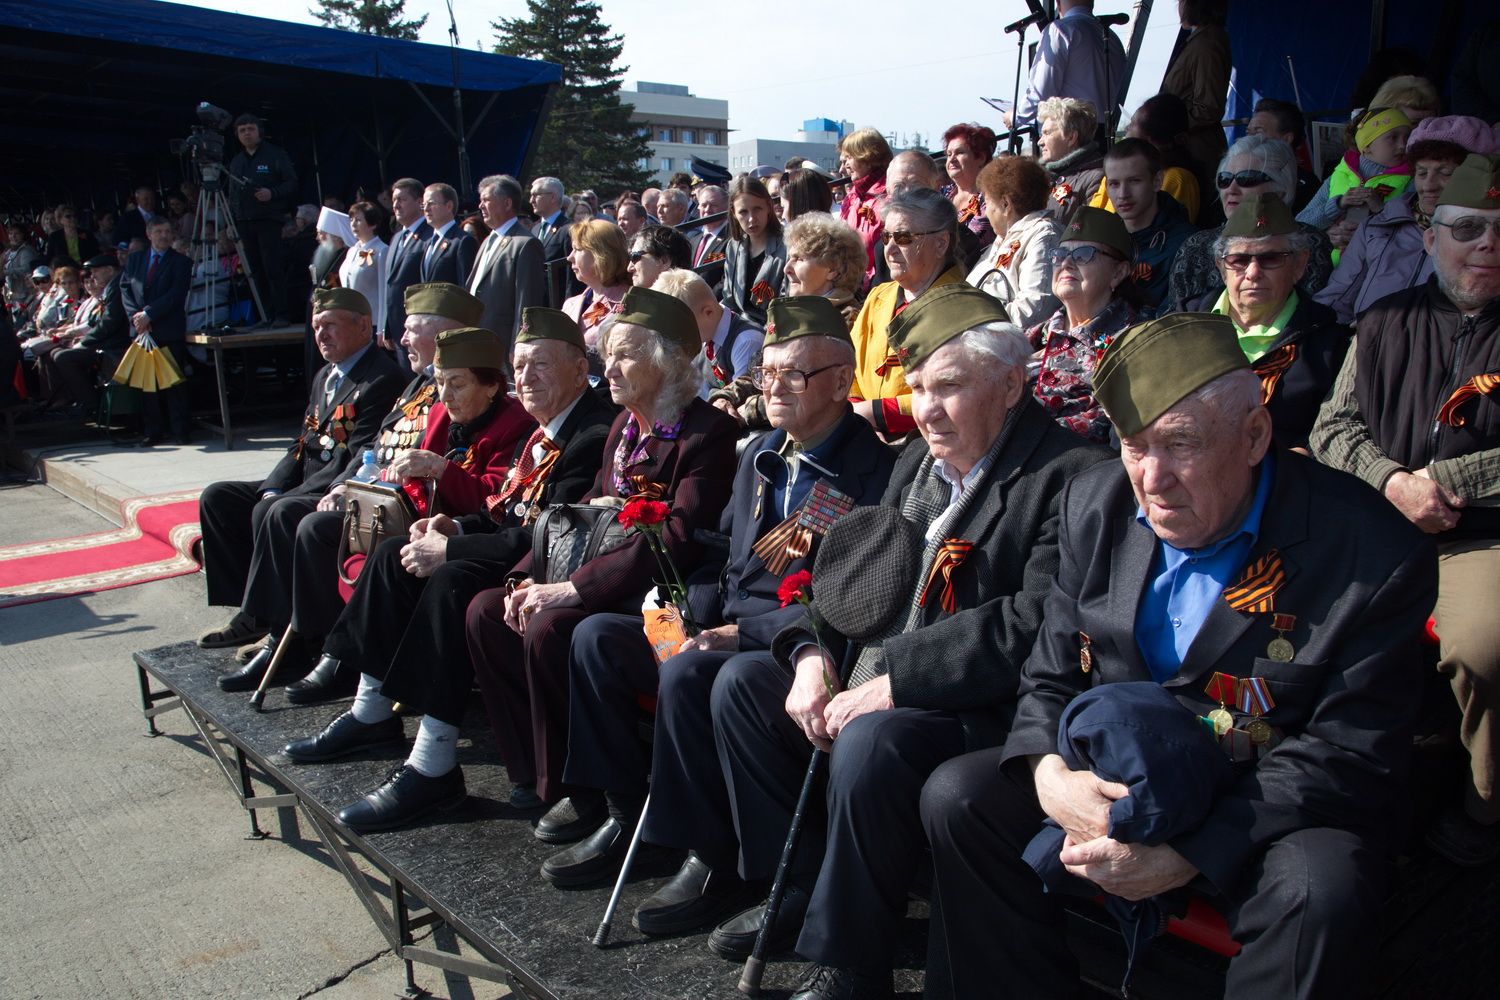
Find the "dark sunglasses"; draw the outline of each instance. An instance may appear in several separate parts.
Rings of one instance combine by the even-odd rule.
[[[1252,262],[1258,265],[1261,270],[1276,270],[1285,266],[1290,260],[1293,255],[1293,251],[1280,251],[1282,252],[1246,253],[1225,254],[1220,258],[1227,268],[1238,273],[1246,271]]]
[[[918,233],[903,231],[895,231],[885,230],[881,235],[882,242],[887,245],[892,244],[903,247],[908,246],[916,240],[923,237],[936,234],[943,231],[930,231]]]
[[[645,251],[632,251],[628,253],[628,260],[630,263],[634,263],[638,262],[644,258],[650,256],[649,252]]]
[[[1096,257],[1102,257],[1119,262],[1125,260],[1121,256],[1087,245],[1071,248],[1057,247],[1051,253],[1051,260],[1054,266],[1061,266],[1071,260],[1080,265],[1087,265],[1094,261]]]
[[[1487,228],[1492,230],[1496,236],[1500,238],[1500,218],[1488,218],[1476,216],[1468,216],[1451,223],[1435,222],[1433,223],[1449,229],[1455,241],[1462,243],[1469,243],[1479,239],[1484,233]]]
[[[1235,173],[1223,172],[1217,173],[1216,182],[1218,189],[1224,190],[1235,184],[1243,188],[1258,186],[1272,182],[1273,178],[1264,172],[1259,170],[1247,169]]]

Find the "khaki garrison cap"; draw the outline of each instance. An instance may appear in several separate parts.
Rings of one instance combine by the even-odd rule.
[[[1215,379],[1232,371],[1250,368],[1232,321],[1226,316],[1207,313],[1178,313],[1133,326],[1120,335],[1106,349],[1093,376],[1094,393],[1122,438],[1141,432],[1185,397]]]

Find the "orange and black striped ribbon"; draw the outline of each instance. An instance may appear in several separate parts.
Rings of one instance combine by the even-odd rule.
[[[1489,372],[1475,376],[1456,389],[1440,409],[1437,416],[1437,422],[1454,427],[1463,427],[1467,419],[1457,412],[1468,400],[1492,393],[1500,386],[1500,372]]]
[[[642,473],[628,476],[633,491],[627,499],[643,499],[651,501],[661,500],[666,494],[665,485],[648,480]]]
[[[943,611],[952,615],[957,609],[952,580],[952,576],[965,561],[974,544],[961,539],[950,538],[943,541],[935,557],[918,603],[924,608],[940,580],[942,584],[940,603]]]
[[[875,369],[876,376],[884,378],[891,369],[903,366],[903,359],[899,352],[892,350],[885,358]]]
[[[1272,549],[1255,561],[1235,583],[1223,589],[1222,596],[1233,610],[1251,613],[1267,613],[1274,611],[1274,595],[1285,582],[1286,576],[1282,558],[1277,550]]]
[[[1261,380],[1262,388],[1262,405],[1269,405],[1279,383],[1284,374],[1296,360],[1297,348],[1295,344],[1286,344],[1264,355],[1253,364],[1252,369]]]
[[[430,382],[425,385],[407,402],[401,405],[402,411],[405,417],[411,420],[416,420],[425,410],[430,408],[435,400],[436,392],[436,386]]]

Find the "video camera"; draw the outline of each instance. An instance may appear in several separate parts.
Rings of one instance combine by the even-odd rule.
[[[225,132],[233,122],[233,116],[227,111],[208,102],[198,102],[195,112],[200,124],[192,126],[189,136],[184,140],[177,140],[172,143],[172,151],[190,157],[194,165],[207,180],[216,180],[223,168],[225,149]]]

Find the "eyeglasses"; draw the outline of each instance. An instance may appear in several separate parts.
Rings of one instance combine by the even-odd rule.
[[[915,240],[925,236],[937,234],[942,231],[931,231],[916,233],[905,231],[895,231],[885,230],[881,236],[882,242],[886,245],[894,243],[898,246],[904,247],[908,246]]]
[[[793,394],[805,391],[809,380],[820,373],[840,366],[835,364],[826,366],[810,371],[794,369],[778,369],[760,366],[753,367],[750,372],[751,381],[755,388],[765,391],[769,389],[773,382],[779,380],[785,389]]]
[[[1490,217],[1468,216],[1451,223],[1439,222],[1434,220],[1434,224],[1448,228],[1456,241],[1460,243],[1470,243],[1480,238],[1488,227],[1500,239],[1500,217]]]
[[[1216,182],[1218,189],[1223,190],[1228,189],[1233,183],[1243,188],[1253,187],[1269,183],[1273,181],[1272,177],[1263,171],[1250,169],[1234,173],[1226,172],[1217,173]]]
[[[1083,245],[1071,248],[1057,247],[1051,253],[1051,261],[1054,266],[1062,266],[1071,260],[1080,265],[1088,265],[1098,257],[1102,257],[1119,262],[1123,262],[1125,258],[1092,246]]]
[[[647,251],[632,251],[628,253],[628,261],[631,263],[636,263],[645,258],[652,255]]]
[[[1287,265],[1293,255],[1294,251],[1281,251],[1254,254],[1248,253],[1223,254],[1220,259],[1228,269],[1238,273],[1246,271],[1253,262],[1262,270],[1277,270]]]

